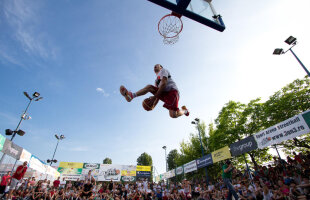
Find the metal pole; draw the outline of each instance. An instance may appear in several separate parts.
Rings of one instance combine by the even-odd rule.
[[[28,104],[23,114],[22,115],[20,120],[12,136],[11,141],[13,140],[15,136],[17,131],[18,131],[20,125],[23,119],[23,118],[25,115],[33,99],[31,99]]]
[[[250,171],[246,158],[244,154],[243,155],[246,165],[247,171],[251,182],[254,186],[252,176],[250,172]]]
[[[202,156],[204,156],[204,152],[202,144],[201,136],[200,132],[199,123],[197,123],[197,127],[199,135],[200,143],[202,152]],[[207,167],[205,167],[206,177],[206,183],[208,187],[208,181],[209,183],[208,179],[208,176]]]
[[[13,133],[13,134],[10,140],[13,141],[14,137],[15,137],[16,133],[20,126],[24,116],[26,113],[33,99],[31,99],[28,104],[23,114],[22,115],[20,120],[14,132]],[[4,159],[6,154],[4,152],[0,160],[0,167]]]
[[[310,72],[308,70],[303,64],[293,51],[291,48],[289,49],[294,56],[297,60],[299,63],[303,68],[306,72],[309,78],[310,76]]]
[[[277,148],[277,145],[276,144],[274,145],[278,155],[280,159],[281,160],[282,160]],[[282,162],[281,161],[281,163],[282,163]]]
[[[50,163],[50,167],[52,165],[56,151],[59,143],[59,139],[57,139],[57,144],[53,155],[52,159]]]

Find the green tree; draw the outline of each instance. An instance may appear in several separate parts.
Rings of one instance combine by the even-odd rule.
[[[107,157],[103,160],[103,164],[112,164],[112,159]]]
[[[152,157],[148,154],[145,152],[141,154],[137,159],[137,165],[150,166],[152,166],[152,161]],[[153,181],[153,167],[152,167],[151,174],[151,181]]]
[[[174,149],[170,151],[167,156],[168,170],[171,170],[176,168],[177,166],[177,164],[176,164],[178,157],[179,159],[180,154],[179,154],[177,149]]]
[[[289,84],[278,91],[273,95],[265,102],[265,106],[266,118],[266,126],[270,127],[293,116],[310,109],[310,79],[306,77],[306,78],[302,79],[298,79]],[[309,151],[310,147],[310,135],[308,134],[284,142],[278,145],[285,153],[290,155],[294,151],[302,152]]]

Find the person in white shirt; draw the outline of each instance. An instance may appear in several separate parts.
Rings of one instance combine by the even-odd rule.
[[[64,177],[62,181],[60,181],[60,186],[61,188],[65,188],[66,182],[65,178]]]
[[[178,106],[179,98],[179,91],[168,70],[163,68],[159,63],[154,66],[154,71],[157,77],[155,81],[155,86],[151,85],[148,85],[135,93],[129,91],[123,86],[120,87],[120,92],[125,98],[129,103],[136,97],[145,95],[149,92],[155,95],[147,100],[153,105],[148,105],[150,108],[150,110],[154,109],[157,104],[159,100],[163,101],[164,103],[163,107],[167,108],[169,110],[169,114],[171,118],[177,118],[183,115],[189,116],[189,112],[186,106],[182,106],[181,111]]]

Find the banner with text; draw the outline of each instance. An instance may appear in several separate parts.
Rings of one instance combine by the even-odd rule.
[[[213,164],[212,156],[213,155],[209,154],[207,155],[206,155],[196,160],[198,170],[199,169]]]
[[[194,171],[198,170],[197,169],[197,167],[196,160],[194,160],[192,161],[187,163],[183,165],[184,167],[184,173],[188,173]]]
[[[136,167],[136,171],[149,171],[150,173],[151,170],[151,166],[141,166],[137,165]]]
[[[18,160],[18,158],[19,160],[22,152],[22,150],[23,148],[15,144],[8,139],[6,139],[3,145],[2,151],[3,153],[8,155]]]
[[[246,138],[234,143],[230,145],[230,149],[232,156],[237,156],[253,150],[257,149],[257,143],[253,135]]]
[[[7,138],[1,135],[0,136],[0,152],[3,148],[3,146],[5,142],[6,139]]]
[[[177,167],[176,170],[176,175],[180,175],[184,173],[184,169],[183,166],[179,166],[181,167]]]
[[[136,167],[137,169],[136,165],[122,165],[121,176],[121,180],[127,182],[131,182],[136,180]]]
[[[211,153],[213,162],[214,163],[227,159],[231,158],[231,154],[228,146],[226,146],[222,148],[215,151]]]
[[[310,132],[309,125],[310,127],[310,112],[309,110],[301,114],[295,116],[277,124],[262,131],[261,131],[254,135],[257,142],[258,148],[262,149],[271,145],[278,144],[282,142]]]
[[[28,166],[32,155],[31,153],[24,149],[23,149],[19,160],[23,162],[27,161],[28,162]]]
[[[98,163],[83,163],[83,165],[82,174],[84,179],[86,174],[87,175],[89,171],[91,171],[91,175],[97,180],[98,179],[100,164]]]
[[[121,173],[122,167],[121,165],[107,164],[100,164],[99,174],[98,177],[98,181],[111,181],[109,180],[116,181],[120,181],[121,179]]]
[[[82,178],[83,164],[84,163],[72,162],[60,162],[59,166],[57,171],[60,173],[61,179],[61,181],[64,177],[66,181],[67,180],[75,181]]]

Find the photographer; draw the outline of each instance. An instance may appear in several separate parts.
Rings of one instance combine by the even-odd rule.
[[[234,196],[235,200],[237,200],[239,199],[238,195],[235,190],[231,182],[233,167],[230,160],[226,160],[224,165],[222,167],[222,177],[224,182],[226,186],[229,190],[229,193],[227,197],[227,200],[231,200],[232,199],[232,195]]]

